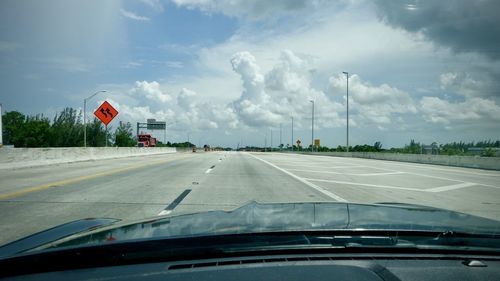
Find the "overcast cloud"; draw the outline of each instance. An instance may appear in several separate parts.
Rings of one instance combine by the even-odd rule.
[[[393,26],[402,28],[412,32],[419,32],[429,39],[441,45],[449,47],[455,51],[460,52],[477,52],[495,59],[500,58],[500,6],[500,2],[495,0],[470,1],[466,0],[435,1],[431,0],[418,0],[408,1],[403,4],[399,1],[381,0],[376,0],[377,11],[382,20]]]

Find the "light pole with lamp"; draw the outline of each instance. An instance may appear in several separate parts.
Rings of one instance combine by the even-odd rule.
[[[312,126],[311,130],[312,128],[311,135],[311,152],[313,152],[314,144],[314,101],[312,100],[309,101],[312,103]]]
[[[347,94],[346,104],[347,108],[346,117],[347,115],[346,123],[347,121],[346,142],[346,151],[349,152],[349,74],[348,72],[344,72],[342,73],[346,75],[347,84],[346,88]]]
[[[294,150],[294,146],[293,148],[294,142],[294,124],[293,115],[291,118],[292,125],[291,123],[291,149],[293,153]]]
[[[84,125],[84,147],[88,146],[87,145],[86,130],[86,104],[88,100],[89,100],[99,93],[104,92],[106,92],[106,90],[101,90],[96,92],[90,96],[84,99],[83,117]]]

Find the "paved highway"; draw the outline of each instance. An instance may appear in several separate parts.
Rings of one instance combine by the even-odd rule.
[[[129,220],[168,214],[177,214],[218,209],[230,210],[252,200],[263,202],[345,201],[362,203],[399,202],[441,207],[500,220],[500,172],[494,171],[364,159],[271,153],[211,152],[207,153],[186,153],[84,162],[28,168],[0,170],[0,244],[73,220],[90,217],[111,217]]]

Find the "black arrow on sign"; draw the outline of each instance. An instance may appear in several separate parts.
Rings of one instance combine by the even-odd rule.
[[[108,107],[107,109],[106,107],[106,111],[112,118],[113,116],[113,115]]]
[[[103,108],[101,108],[100,111],[106,118],[108,117]],[[109,109],[108,108],[108,110],[109,110]]]

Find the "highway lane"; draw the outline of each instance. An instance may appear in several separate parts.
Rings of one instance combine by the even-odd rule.
[[[484,170],[454,167],[365,159],[322,156],[283,154],[253,154],[278,169],[283,170],[341,198],[346,201],[360,203],[398,202],[413,204],[418,204],[449,209],[500,220],[500,172]]]
[[[25,169],[0,170],[0,214],[0,244],[70,221],[90,217],[109,217],[132,220],[165,214],[165,209],[186,190],[190,190],[188,195],[174,211],[178,214],[187,212],[222,209],[231,210],[248,201],[255,200],[262,202],[323,201],[331,199],[313,190],[304,189],[302,183],[242,153],[210,152],[212,153],[182,153],[171,155],[139,157],[55,165]]]
[[[250,201],[265,202],[341,201],[365,203],[388,202],[399,202],[442,207],[496,219],[500,219],[500,172],[365,159],[272,153],[211,152],[207,153],[183,153],[77,163],[13,170],[0,170],[0,244],[69,221],[89,217],[110,217],[130,220],[152,217],[162,214],[178,214],[211,210],[230,210]],[[178,205],[170,203],[178,201]]]

